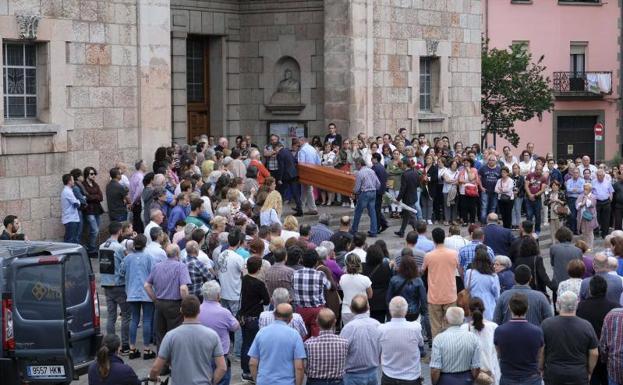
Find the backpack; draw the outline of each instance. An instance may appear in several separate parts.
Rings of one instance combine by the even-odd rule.
[[[103,246],[99,250],[99,269],[101,274],[110,274],[115,275],[115,257],[116,249],[110,247],[112,241],[108,240],[110,241],[105,242]]]

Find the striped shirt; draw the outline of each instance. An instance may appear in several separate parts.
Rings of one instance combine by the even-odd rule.
[[[356,174],[355,186],[353,190],[354,193],[357,194],[364,192],[372,191],[376,192],[380,187],[380,182],[374,171],[370,168],[366,167],[362,167]]]
[[[617,308],[610,311],[605,317],[600,340],[600,350],[607,358],[607,368],[609,377],[613,379],[616,384],[623,384],[623,308]]]
[[[346,338],[349,342],[349,347],[345,370],[348,373],[353,373],[365,371],[380,366],[380,351],[379,338],[380,334],[378,327],[380,324],[376,319],[370,318],[368,314],[358,314],[346,325],[342,329],[340,336]]]
[[[438,369],[443,373],[458,373],[467,371],[480,367],[480,349],[478,337],[466,330],[461,330],[460,326],[451,326],[445,331],[435,337],[433,341],[430,368]]]
[[[190,277],[186,265],[172,258],[166,259],[166,261],[156,264],[149,275],[146,282],[152,285],[156,298],[160,300],[181,300],[180,286],[185,285],[190,285],[191,283]]]
[[[392,318],[390,322],[379,325],[382,369],[385,375],[392,378],[407,381],[415,380],[421,376],[420,353],[420,347],[423,346],[422,328],[418,322],[409,322],[404,318]]]
[[[340,379],[344,376],[345,368],[345,363],[348,351],[348,342],[345,338],[335,335],[333,331],[321,330],[319,336],[310,338],[304,343],[307,355],[307,361],[306,374],[308,379],[322,379],[326,380],[335,379]]]

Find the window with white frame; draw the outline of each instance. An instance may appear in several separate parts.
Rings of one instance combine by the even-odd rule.
[[[7,41],[3,43],[2,67],[3,66],[3,93],[4,119],[33,119],[37,117],[37,48],[35,44]]]
[[[420,111],[431,111],[432,109],[431,103],[432,93],[432,58],[428,57],[421,57],[420,60]]]

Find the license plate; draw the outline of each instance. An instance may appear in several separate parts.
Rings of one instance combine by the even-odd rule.
[[[27,372],[29,377],[60,377],[65,376],[65,371],[64,366],[60,365],[47,365],[45,366],[27,366]]]

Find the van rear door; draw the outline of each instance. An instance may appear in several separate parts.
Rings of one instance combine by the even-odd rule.
[[[70,353],[69,329],[66,311],[66,293],[65,262],[72,260],[67,256],[41,256],[15,259],[12,264],[13,278],[13,315],[15,342],[15,355],[19,362],[19,369],[25,381],[36,382],[70,382],[73,378],[73,363]]]

